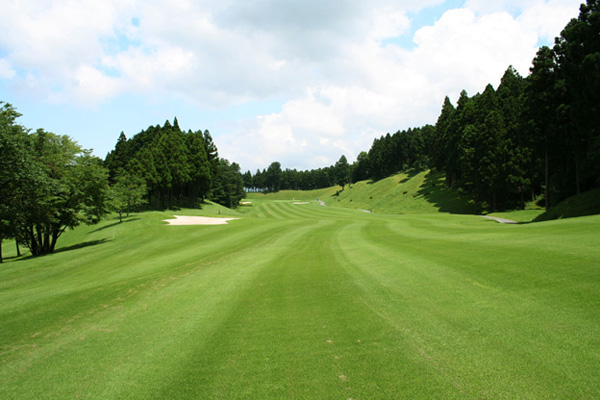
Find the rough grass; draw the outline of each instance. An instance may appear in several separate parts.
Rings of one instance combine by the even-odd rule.
[[[476,216],[439,214],[413,215],[382,215],[319,205],[313,200],[300,206],[289,200],[253,199],[253,206],[240,209],[242,219],[220,226],[169,226],[162,222],[173,213],[155,212],[134,215],[120,225],[115,219],[66,233],[56,254],[38,258],[10,259],[0,270],[0,399],[50,399],[65,398],[110,399],[220,398],[225,399],[309,398],[332,399],[446,398],[475,399],[553,398],[587,399],[600,397],[600,249],[600,216],[521,225],[502,225]],[[203,211],[177,210],[174,214],[215,215],[208,206]]]

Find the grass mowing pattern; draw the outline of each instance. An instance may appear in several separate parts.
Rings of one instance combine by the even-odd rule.
[[[252,206],[240,209],[241,219],[224,226],[166,226],[162,221],[172,215],[158,212],[137,215],[121,225],[110,220],[97,227],[82,227],[66,234],[56,255],[10,261],[0,268],[0,399],[108,398],[147,399],[182,398],[262,399],[269,398],[373,399],[406,398],[600,398],[600,216],[524,225],[504,225],[478,217],[436,214],[392,216],[307,204],[254,198]],[[202,212],[183,210],[175,214],[215,214],[209,207]]]

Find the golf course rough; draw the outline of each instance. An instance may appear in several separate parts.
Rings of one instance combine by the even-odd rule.
[[[388,215],[321,206],[312,198],[308,204],[252,198],[252,206],[222,217],[240,218],[225,225],[172,227],[163,222],[174,215],[159,212],[139,213],[119,224],[117,219],[67,232],[56,254],[44,257],[15,259],[10,252],[0,271],[0,399],[46,399],[69,398],[98,399],[350,399],[430,398],[459,399],[600,399],[600,216],[518,225],[499,224],[478,216],[441,214]],[[180,210],[181,215],[196,215],[193,210]]]

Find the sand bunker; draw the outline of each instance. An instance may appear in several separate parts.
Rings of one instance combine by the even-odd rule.
[[[175,219],[163,220],[170,225],[220,225],[227,224],[228,221],[233,220],[240,219],[238,218],[219,218],[196,216],[182,216],[174,215]]]
[[[239,203],[242,205],[248,205],[253,203],[250,201],[244,201]]]
[[[297,205],[308,204],[310,204],[310,202],[309,202],[295,202],[291,204]]]

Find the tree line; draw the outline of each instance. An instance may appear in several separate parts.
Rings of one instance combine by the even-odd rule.
[[[260,191],[276,192],[280,190],[310,190],[338,185],[343,186],[352,182],[351,172],[351,168],[345,156],[342,155],[336,164],[328,167],[311,170],[301,171],[287,168],[283,171],[279,162],[272,162],[267,169],[257,170],[254,175],[249,171],[243,174],[244,187],[249,191],[253,192]]]
[[[447,185],[470,194],[481,211],[522,207],[526,201],[543,197],[546,208],[568,197],[600,186],[600,0],[590,0],[581,5],[579,18],[571,20],[556,39],[553,48],[545,46],[538,50],[527,77],[522,77],[512,66],[506,70],[497,89],[490,85],[482,92],[471,97],[463,90],[455,106],[446,96],[436,124],[396,132],[375,139],[369,151],[361,153],[350,167],[351,180],[380,179],[403,170],[413,169],[422,170],[432,168],[445,171]],[[253,175],[247,172],[244,176],[246,186],[270,189],[312,189],[326,187],[337,182],[335,166],[309,171],[282,171],[278,174],[268,169]],[[278,185],[271,184],[275,176],[279,176]]]

